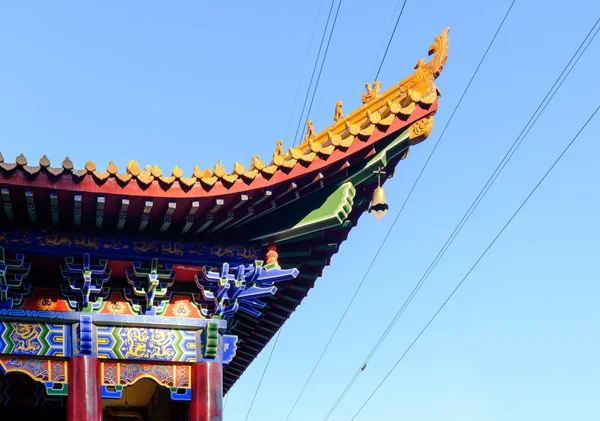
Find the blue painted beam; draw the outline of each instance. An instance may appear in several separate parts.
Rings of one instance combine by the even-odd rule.
[[[93,323],[100,326],[107,325],[113,326],[154,327],[163,327],[184,329],[196,329],[204,327],[209,321],[218,323],[220,329],[226,329],[228,323],[224,320],[214,320],[190,318],[145,316],[137,315],[125,315],[92,313],[70,312],[59,312],[40,310],[6,309],[0,309],[0,319],[49,321],[71,323],[79,322],[81,314],[91,315]]]
[[[40,231],[4,231],[0,230],[0,247],[4,247],[8,251],[32,255],[53,256],[80,256],[84,253],[88,253],[94,259],[101,259],[148,262],[154,257],[160,258],[163,263],[221,266],[225,261],[235,265],[245,265],[252,264],[257,260],[265,260],[265,249],[257,243],[226,242],[212,243],[181,239],[173,240],[159,240],[148,237],[108,236],[87,235],[79,233],[71,234]]]

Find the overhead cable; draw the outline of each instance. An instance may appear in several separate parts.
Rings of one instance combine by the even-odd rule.
[[[496,31],[473,74],[470,79],[452,113],[435,145],[422,168],[409,193],[403,203],[370,263],[360,282],[356,288],[340,319],[336,325],[317,361],[307,379],[293,405],[292,409],[285,420],[288,421],[290,416],[307,387],[339,329],[342,323],[359,293],[366,279],[388,239],[392,231],[416,187],[422,175],[427,167],[441,140],[448,126],[452,120],[455,114],[479,70],[483,62],[487,56],[495,40],[511,10],[516,0],[513,0]]]
[[[266,373],[270,363],[272,357],[277,345],[280,335],[282,328],[277,333],[275,340],[267,361],[264,368],[259,382],[249,408],[248,409],[245,419],[247,421],[251,412],[253,406],[261,386]]]
[[[374,80],[377,80],[388,52],[396,31],[401,18],[405,7],[408,0],[404,0],[402,7],[399,14],[397,18],[391,35],[389,39],[389,41],[385,50],[377,71],[376,75]]]
[[[299,96],[300,91],[306,68],[310,55],[311,49],[316,31],[324,0],[321,0],[318,11],[313,28],[308,48],[302,70],[300,80],[297,87],[294,100],[287,127],[285,133],[285,139],[287,137],[293,118]],[[328,25],[328,20],[323,31],[323,39]],[[318,61],[318,54],[315,60],[315,69]],[[308,91],[310,88],[310,84],[312,84],[312,79],[307,89]],[[313,73],[314,75],[314,68]]]
[[[392,367],[387,373],[382,380],[350,420],[351,421],[355,420],[356,418],[389,377],[431,324],[463,284],[499,238],[533,195],[570,148],[600,109],[600,106],[598,106],[557,158],[534,187],[490,243],[446,299],[412,342]]]
[[[330,20],[335,3],[335,0],[332,0],[324,30],[315,62],[304,102],[294,138],[294,146],[296,145],[302,124],[304,113],[308,100],[318,64],[321,52],[327,32],[327,28]],[[319,82],[324,63],[326,58],[333,33],[335,28],[340,7],[343,0],[339,0],[338,6],[335,15],[323,57],[313,93],[308,112],[306,113],[307,117],[310,115],[310,111],[312,107],[312,101],[314,98]]]
[[[487,181],[442,247],[408,297],[395,315],[366,358],[355,373],[353,377],[337,400],[324,420],[328,419],[335,410],[359,376],[363,369],[369,362],[394,326],[430,275],[480,203],[528,134],[578,62],[600,30],[600,26],[594,31],[600,20],[599,18],[590,30],[560,74],[527,123]]]

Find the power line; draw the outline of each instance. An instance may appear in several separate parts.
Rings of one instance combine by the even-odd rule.
[[[366,358],[336,401],[325,419],[326,421],[341,402],[367,364],[372,358],[389,333],[435,268],[479,204],[528,134],[578,62],[600,30],[600,26],[596,31],[579,56],[577,55],[588,39],[600,21],[599,18],[590,30],[556,80],[523,129],[509,149],[473,202],[444,244],[402,306],[398,311]],[[570,68],[569,67],[576,57],[577,58]]]
[[[268,368],[275,349],[277,345],[280,335],[282,329],[280,329],[277,334],[275,341],[270,353],[259,382],[251,403],[246,415],[245,420],[246,421],[248,420],[250,414],[255,401]]]
[[[336,24],[340,8],[343,0],[340,0],[337,7],[336,12],[332,26],[331,32],[330,32],[327,44],[322,62],[319,71],[315,86],[307,113],[307,119],[309,118],[313,103],[317,90],[321,76],[322,71],[329,48],[331,40]]]
[[[569,149],[596,114],[600,109],[599,105],[573,138],[566,146],[561,153],[531,191],[525,199],[509,219],[500,231],[491,242],[462,279],[455,288],[438,309],[409,346],[384,377],[383,379],[351,419],[350,421],[354,420],[391,374],[423,334],[454,295],[472,272],[506,229],[529,200]]]
[[[317,27],[323,4],[324,4],[324,0],[321,0],[310,40],[308,49],[303,66],[299,83],[296,91],[291,113],[285,133],[285,139],[287,137],[291,124],[298,99],[304,76],[310,53]],[[315,67],[318,60],[318,54],[315,60]],[[327,27],[328,22],[327,22],[324,30],[324,34]],[[310,88],[310,83],[308,88]]]
[[[294,146],[298,138],[298,134],[302,123],[304,112],[306,108],[310,94],[311,87],[315,76],[318,65],[319,59],[324,43],[327,33],[327,31],[335,3],[335,0],[332,0],[328,14],[326,22],[320,44],[315,61],[312,72],[306,95],[302,109],[294,139]],[[323,59],[324,62],[325,55]],[[333,27],[332,30],[333,33]]]
[[[295,109],[306,67],[317,26],[319,17],[323,6],[324,0],[321,0],[311,37],[299,84],[297,88],[291,115],[288,124],[286,131],[286,137],[293,117],[293,110]],[[307,101],[318,63],[319,56],[320,56],[333,8],[335,0],[332,0],[327,19],[323,32],[318,52],[316,57],[310,81],[307,89],[307,93],[300,118],[300,125],[302,120]],[[247,413],[246,420],[247,420],[249,416],[259,390],[277,344],[281,330],[280,330],[277,335],[275,342],[263,371],[262,375]],[[324,58],[328,52],[326,50]],[[228,396],[227,397],[225,403],[226,405]]]
[[[321,65],[315,86],[307,115],[309,115],[318,85],[325,60],[337,20],[342,0],[340,0],[337,7],[331,31],[329,36]],[[278,334],[265,367],[256,391],[249,409],[245,419],[247,421],[248,418],[264,377],[269,365],[279,337],[280,330]],[[307,93],[307,99],[312,81],[320,53],[327,27],[335,0],[333,0],[332,3],[321,44],[313,72],[309,86],[309,90]],[[306,105],[306,99],[304,105]],[[302,112],[304,112],[304,106]],[[297,132],[296,137],[297,139]]]
[[[391,32],[394,25],[395,18],[394,20],[393,16],[397,14],[401,4],[401,0],[398,0],[394,9],[393,13],[391,14],[392,18],[389,23],[386,32]],[[386,39],[384,38],[381,43],[377,57],[381,56],[385,46],[386,46]],[[374,74],[378,64],[377,60],[374,61],[370,74],[369,73],[370,77]],[[375,80],[373,79],[371,78],[371,80]]]
[[[403,4],[397,19],[388,43],[378,69],[374,80],[377,80],[386,57],[394,36],[398,26],[400,20],[407,2],[407,0],[404,0]]]
[[[223,406],[223,413],[225,410],[229,399],[230,393],[227,393],[225,397],[225,400]]]
[[[406,198],[388,230],[362,278],[336,326],[305,383],[300,392],[286,420],[287,421],[305,390],[328,349],[347,314],[372,268],[375,262],[382,250],[405,207],[417,185],[421,177],[438,146],[448,126],[461,103],[473,80],[480,68],[514,4],[516,0],[513,0],[483,56],[459,100],[435,145],[426,161]]]

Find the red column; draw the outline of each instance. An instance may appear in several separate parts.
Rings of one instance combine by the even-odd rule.
[[[101,394],[100,377],[100,361],[94,356],[77,356],[70,358],[68,366],[68,382],[67,415],[68,421],[102,421],[102,416]]]
[[[222,367],[221,362],[199,362],[192,365],[192,398],[189,409],[189,421],[222,421],[222,396],[223,398]]]

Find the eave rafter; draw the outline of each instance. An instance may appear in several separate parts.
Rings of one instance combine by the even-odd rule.
[[[190,206],[189,210],[187,214],[184,227],[182,229],[181,234],[185,234],[190,230],[193,225],[195,220],[194,216],[197,212],[200,206],[200,202],[198,201],[193,201]]]
[[[125,226],[127,219],[127,214],[129,207],[130,202],[128,198],[121,198],[120,204],[121,202],[121,204],[118,216],[117,229],[119,231],[121,231]]]
[[[34,198],[34,194],[32,189],[25,189],[25,196],[27,207],[27,211],[29,218],[30,223],[35,223],[37,219],[36,214],[35,202]]]
[[[96,228],[101,228],[103,223],[104,217],[104,208],[106,200],[104,195],[98,195],[96,199],[96,217],[95,222]]]
[[[51,190],[49,194],[50,196],[50,203],[51,209],[50,207],[52,223],[55,226],[57,226],[59,222],[59,214],[58,199],[58,195],[57,191],[53,190]]]
[[[144,202],[144,206],[140,222],[138,229],[139,232],[143,232],[148,224],[150,220],[150,214],[152,210],[154,204],[152,200],[149,199]]]
[[[75,227],[79,227],[81,225],[82,211],[82,195],[78,193],[77,193],[75,194],[74,195],[74,223]]]
[[[160,232],[162,233],[166,232],[171,224],[172,220],[172,216],[176,209],[177,205],[176,201],[172,200],[168,203],[167,209],[164,215],[163,222],[162,227],[161,225]]]
[[[248,194],[241,194],[233,196],[230,200],[230,206],[227,206],[226,212],[221,211],[220,216],[217,216],[215,221],[213,225],[208,231],[212,233],[222,229],[236,220],[236,217],[240,216],[241,214],[240,210],[251,200]]]
[[[222,198],[216,198],[213,203],[209,205],[209,209],[201,215],[198,223],[201,224],[196,230],[196,234],[200,234],[206,231],[215,221],[215,217],[220,208],[225,204],[225,200]]]
[[[249,200],[242,204],[240,208],[236,212],[236,218],[227,224],[223,226],[223,229],[226,230],[230,229],[242,223],[252,217],[256,214],[255,210],[260,204],[270,200],[273,195],[273,191],[270,189],[266,189],[252,195]]]
[[[3,205],[4,211],[6,216],[9,221],[14,221],[13,204],[12,206],[10,191],[8,187],[1,187],[1,193],[3,201]]]

